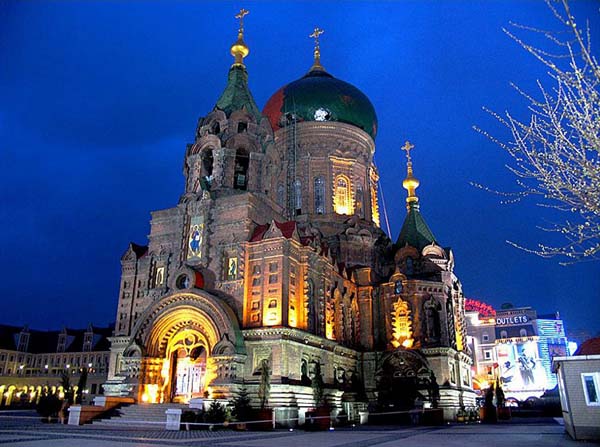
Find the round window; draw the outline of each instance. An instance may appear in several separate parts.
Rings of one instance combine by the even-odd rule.
[[[181,274],[176,280],[176,287],[179,289],[185,289],[189,288],[190,284],[190,280],[188,276],[185,274]]]

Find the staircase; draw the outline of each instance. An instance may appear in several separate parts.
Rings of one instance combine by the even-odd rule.
[[[136,404],[122,407],[113,411],[113,414],[105,419],[93,420],[93,426],[105,428],[111,427],[144,428],[148,430],[164,430],[166,423],[166,415],[165,413],[167,409],[180,409],[183,411],[189,409],[188,405],[171,403],[164,404]]]

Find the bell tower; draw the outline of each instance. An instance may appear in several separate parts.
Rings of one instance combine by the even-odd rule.
[[[267,122],[263,118],[248,87],[248,74],[244,61],[250,51],[244,39],[244,17],[250,12],[242,8],[235,17],[239,20],[239,24],[237,40],[232,44],[230,51],[234,61],[230,68],[226,87],[210,113],[198,122],[195,142],[188,146],[183,169],[186,180],[185,192],[181,199],[183,202],[197,200],[205,194],[233,194],[245,191],[260,192],[262,188],[261,180],[263,165],[263,147],[271,138],[271,132]]]

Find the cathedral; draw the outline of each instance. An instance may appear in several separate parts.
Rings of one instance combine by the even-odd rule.
[[[325,397],[331,408],[352,413],[364,408],[393,408],[415,389],[422,399],[442,408],[449,420],[460,406],[474,406],[470,352],[467,346],[463,288],[454,273],[453,251],[440,245],[421,214],[410,152],[413,146],[406,142],[407,170],[403,185],[407,192],[405,220],[395,243],[380,229],[379,176],[374,160],[377,119],[372,103],[359,89],[329,74],[320,63],[319,29],[315,29],[314,63],[305,75],[275,91],[261,111],[250,92],[244,58],[250,53],[244,37],[242,9],[237,41],[230,47],[233,60],[224,90],[211,111],[198,121],[194,142],[186,146],[183,167],[186,187],[175,207],[153,212],[148,246],[131,243],[121,259],[122,269],[115,332],[111,340],[109,373],[104,388],[106,396],[130,396],[140,403],[187,402],[195,398],[230,399],[243,383],[256,399],[260,368],[266,361],[271,372],[268,405],[279,419],[303,417],[305,410],[315,407],[311,385],[316,370],[322,371]],[[440,390],[436,398],[426,391],[434,387]]]

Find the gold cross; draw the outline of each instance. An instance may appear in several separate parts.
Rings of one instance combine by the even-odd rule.
[[[243,31],[243,20],[245,16],[249,14],[249,11],[243,8],[242,8],[239,13],[234,17],[240,20],[240,32]]]
[[[401,148],[402,150],[406,151],[408,161],[410,162],[411,160],[410,156],[410,152],[414,147],[414,145],[413,145],[407,140]]]
[[[317,27],[315,27],[313,33],[308,37],[311,37],[315,39],[315,45],[318,49],[319,45],[319,36],[324,33],[324,30],[321,29]]]

